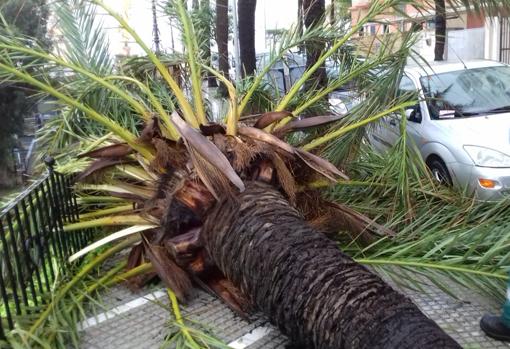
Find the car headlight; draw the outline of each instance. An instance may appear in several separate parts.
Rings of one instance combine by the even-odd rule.
[[[510,156],[496,150],[488,148],[477,146],[466,145],[463,147],[476,166],[487,167],[505,168],[510,167]]]

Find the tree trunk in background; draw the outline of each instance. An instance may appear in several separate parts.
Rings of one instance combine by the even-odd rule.
[[[309,226],[297,210],[291,207],[281,194],[265,183],[247,183],[246,191],[235,200],[224,200],[215,205],[202,228],[203,240],[211,258],[229,280],[242,289],[258,309],[264,312],[281,331],[295,342],[306,348],[336,349],[343,348],[418,348],[423,349],[462,348],[429,319],[406,297],[395,291],[380,278],[341,252],[335,243]]]
[[[335,21],[335,0],[332,0],[330,6],[329,16],[329,20],[331,25],[334,25]]]
[[[12,151],[17,142],[14,138],[15,134],[21,135],[23,132],[24,118],[37,111],[35,100],[31,97],[36,91],[31,87],[21,83],[3,83],[0,88],[0,162],[1,166],[0,175],[0,186],[9,186],[16,185],[20,179],[12,165]],[[35,38],[45,49],[50,50],[51,44],[47,34],[47,23],[49,8],[46,0],[26,0],[24,1],[0,1],[1,14],[7,23],[12,26],[16,33],[28,37]]]
[[[254,74],[256,67],[255,36],[255,18],[256,0],[238,0],[238,22],[240,54],[242,76],[244,77],[249,76]]]
[[[2,155],[2,165],[0,168],[0,190],[9,188],[13,188],[19,183],[20,179],[16,172],[16,169],[12,160],[9,155]]]
[[[229,36],[228,27],[228,0],[216,0],[216,38],[218,50],[218,69],[224,76],[229,77],[229,63],[228,40],[228,34]],[[226,89],[224,85],[220,83],[220,93],[226,96]]]
[[[323,25],[325,13],[325,0],[303,0],[304,23],[307,30],[308,30],[314,27]],[[323,51],[325,46],[323,42],[314,41],[305,43],[306,55],[306,63],[307,69],[315,64]],[[312,76],[307,82],[305,89],[309,90],[314,88],[318,89],[326,85],[326,74],[325,67],[323,64]]]
[[[303,32],[303,0],[298,0],[298,4],[297,21],[297,27],[298,37],[302,36]],[[303,45],[299,45],[299,52],[303,54],[305,49]]]
[[[211,26],[213,21],[212,16],[210,4],[210,0],[200,0],[200,6],[201,10],[207,15],[207,22],[203,29],[204,34],[203,35],[205,39],[202,44],[203,44],[202,52],[204,61],[211,65]],[[216,87],[217,85],[216,80],[213,75],[208,73],[207,79],[208,83],[208,87]]]
[[[446,36],[446,21],[445,0],[435,0],[435,48],[434,52],[435,56],[434,61],[443,61],[444,59],[445,44]]]
[[[155,53],[158,55],[160,54],[160,35],[157,17],[157,7],[156,0],[152,0],[152,5],[151,3],[152,9],[153,30],[153,40]]]

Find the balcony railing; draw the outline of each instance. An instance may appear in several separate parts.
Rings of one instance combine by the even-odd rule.
[[[54,171],[49,165],[49,171],[22,193],[0,213],[0,297],[2,301],[0,305],[0,347],[8,332],[14,328],[18,319],[23,316],[35,313],[40,306],[47,302],[54,282],[66,272],[66,258],[84,247],[90,239],[91,231],[78,231],[66,234],[63,230],[64,224],[78,221],[78,207],[76,197],[72,188],[72,178]]]

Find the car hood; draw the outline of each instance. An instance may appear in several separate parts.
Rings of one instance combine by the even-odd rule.
[[[510,113],[500,113],[491,115],[471,117],[460,119],[451,119],[435,120],[437,128],[444,132],[444,135],[457,142],[461,142],[462,145],[473,145],[485,147],[497,150],[510,155]]]

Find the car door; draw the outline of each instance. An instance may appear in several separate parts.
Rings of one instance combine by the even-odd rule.
[[[414,107],[410,108],[405,111],[407,119],[406,127],[407,137],[407,145],[414,147],[419,151],[426,142],[425,131],[427,127],[427,120],[429,120],[427,113],[427,104],[424,99],[423,92],[418,88],[419,84],[419,80],[413,80],[409,77],[406,76],[406,80],[402,82],[399,87],[399,93],[412,92],[418,92],[416,104]]]
[[[371,136],[371,141],[377,150],[387,150],[394,146],[398,141],[401,135],[400,133],[401,113],[394,113],[385,117],[379,122]],[[398,90],[398,95],[410,92],[415,92],[417,88],[414,82],[408,76],[404,75],[401,79]],[[413,126],[408,122],[407,130],[409,131]],[[407,110],[406,113],[410,114],[411,110]],[[415,108],[419,113],[419,107]],[[418,100],[416,105],[418,106]]]

